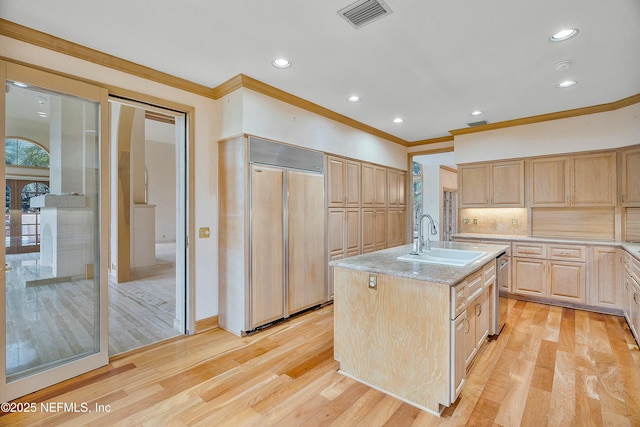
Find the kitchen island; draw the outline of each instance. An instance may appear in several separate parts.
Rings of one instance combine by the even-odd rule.
[[[466,266],[454,266],[422,262],[397,260],[412,251],[412,244],[331,262],[334,269],[334,357],[340,364],[340,372],[361,382],[429,412],[437,414],[456,400],[464,384],[466,369],[489,333],[493,299],[488,297],[498,290],[495,284],[496,258],[508,248],[502,245],[433,242],[432,247],[486,252],[483,256]]]

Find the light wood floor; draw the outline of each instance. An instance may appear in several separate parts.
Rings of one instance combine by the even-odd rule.
[[[50,268],[40,266],[40,253],[7,255],[7,262],[12,268],[7,275],[7,349],[7,375],[19,374],[30,369],[87,352],[95,351],[96,319],[95,302],[96,284],[90,280],[81,280],[46,282],[51,276]],[[156,266],[134,269],[131,281],[119,284],[109,281],[109,354],[114,355],[182,334],[174,326],[176,300],[175,243],[156,244]],[[45,280],[42,284],[27,286],[28,281]]]
[[[499,339],[487,343],[468,373],[468,381],[458,401],[438,418],[345,377],[337,372],[338,365],[333,359],[333,306],[328,306],[248,337],[239,338],[219,329],[188,337],[182,337],[114,359],[109,366],[22,398],[19,402],[39,402],[87,403],[91,410],[97,405],[109,405],[109,412],[9,414],[0,418],[1,425],[124,425],[283,426],[306,425],[366,426],[495,425],[569,426],[578,425],[640,426],[640,353],[623,318],[511,300],[508,322]]]

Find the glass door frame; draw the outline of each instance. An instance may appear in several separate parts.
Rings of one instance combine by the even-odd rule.
[[[109,127],[108,112],[108,91],[100,87],[54,74],[10,62],[0,60],[0,79],[6,84],[7,80],[17,81],[38,87],[100,103],[99,130],[99,160],[100,164],[98,214],[99,230],[99,259],[100,345],[98,353],[57,366],[45,371],[7,383],[6,366],[6,290],[5,267],[0,268],[3,274],[0,280],[0,342],[2,346],[0,353],[0,401],[5,402],[108,364],[108,283],[107,279],[108,259],[108,171],[108,131]],[[0,98],[0,134],[6,137],[6,91],[2,91]],[[0,164],[0,173],[5,177],[5,163],[3,160]],[[2,259],[6,259],[4,244],[0,252]]]

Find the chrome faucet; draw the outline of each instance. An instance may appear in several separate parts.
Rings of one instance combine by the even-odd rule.
[[[424,238],[423,221],[425,217],[428,218],[430,227],[429,233],[427,233],[426,242],[426,250],[429,251],[431,250],[430,240],[429,235],[437,235],[438,233],[437,229],[435,225],[435,222],[432,217],[428,214],[423,214],[419,220],[419,229],[417,251],[418,254],[422,253],[423,244],[424,242]]]

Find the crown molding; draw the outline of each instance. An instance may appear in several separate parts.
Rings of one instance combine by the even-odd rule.
[[[414,156],[427,155],[445,153],[454,151],[454,147],[452,146],[450,147],[446,147],[428,150],[419,151],[411,152],[408,153],[408,156],[412,157]]]
[[[487,125],[458,129],[449,131],[455,138],[455,136],[505,128],[525,125],[538,123],[555,120],[611,111],[626,107],[640,102],[640,93],[617,101],[609,103],[563,111],[534,116],[487,124]]]
[[[450,136],[446,136],[434,138],[415,141],[409,143],[409,147],[416,146],[425,145],[446,142],[450,142],[454,141],[454,136],[452,135],[448,135]]]

